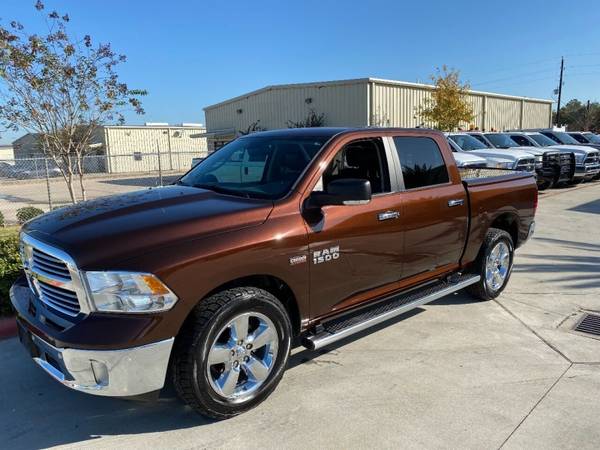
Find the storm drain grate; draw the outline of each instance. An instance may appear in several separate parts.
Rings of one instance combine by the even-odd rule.
[[[575,328],[574,330],[579,332],[588,334],[596,336],[600,336],[600,315],[586,314],[583,318]]]

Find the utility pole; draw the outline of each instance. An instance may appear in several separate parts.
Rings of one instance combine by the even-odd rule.
[[[586,111],[585,130],[583,131],[589,131],[590,125],[591,124],[590,117],[590,100],[588,100],[587,103],[586,107]]]
[[[562,89],[563,81],[564,61],[564,57],[561,57],[560,78],[558,90],[558,102],[557,107],[556,124],[559,128],[560,126],[560,115],[561,101]]]

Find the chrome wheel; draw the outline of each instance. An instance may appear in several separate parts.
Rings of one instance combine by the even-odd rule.
[[[241,402],[253,396],[255,392],[259,390],[273,369],[277,357],[278,349],[279,335],[272,321],[263,314],[255,312],[241,314],[237,316],[221,329],[209,350],[207,367],[208,377],[211,386],[217,394],[231,401]]]
[[[508,245],[504,242],[498,242],[493,248],[489,254],[486,261],[486,283],[491,291],[496,291],[502,287],[508,274],[510,267],[510,250]]]

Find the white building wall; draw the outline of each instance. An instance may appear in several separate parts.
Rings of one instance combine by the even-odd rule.
[[[113,173],[154,171],[158,169],[158,159],[160,154],[161,169],[165,171],[178,171],[190,169],[192,157],[205,157],[207,153],[207,142],[205,137],[192,137],[207,131],[202,127],[159,127],[149,126],[139,127],[115,126],[104,128],[104,142],[107,150],[109,171]]]

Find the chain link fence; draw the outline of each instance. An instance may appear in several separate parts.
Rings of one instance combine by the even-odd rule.
[[[129,154],[115,155],[101,155],[87,156],[82,159],[81,167],[87,199],[165,185],[172,183],[191,168],[193,164],[206,157],[206,153],[198,152],[183,152],[163,153],[138,151]],[[56,163],[52,158],[40,158],[0,160],[0,224],[4,220],[5,225],[19,224],[18,213],[22,208],[34,207],[46,212],[52,209],[72,203],[71,195],[62,172],[68,172],[68,166],[61,163]],[[80,168],[75,160],[71,163],[73,175],[73,191],[78,201],[82,199],[82,194],[79,179]]]

